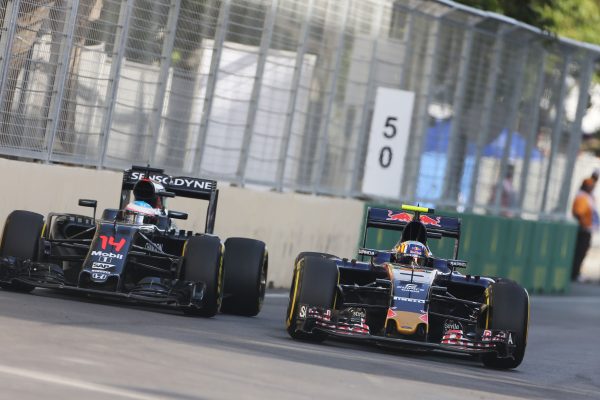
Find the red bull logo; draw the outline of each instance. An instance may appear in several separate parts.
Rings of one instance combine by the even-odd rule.
[[[421,215],[420,217],[420,221],[425,225],[429,225],[436,226],[440,227],[441,217],[437,217],[433,218],[427,215]]]
[[[413,217],[411,214],[405,212],[393,213],[393,211],[389,210],[388,211],[388,218],[385,220],[394,221],[399,221],[408,222],[412,221]]]
[[[395,213],[391,210],[388,210],[388,216],[385,220],[392,221],[401,221],[407,223],[413,221],[413,215],[409,213],[405,212],[401,212]],[[420,215],[420,222],[424,224],[424,225],[428,225],[440,227],[441,217],[437,217],[433,218],[428,215]]]

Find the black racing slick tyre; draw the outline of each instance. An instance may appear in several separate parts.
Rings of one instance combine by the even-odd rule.
[[[37,261],[39,257],[39,247],[40,239],[44,224],[43,216],[39,214],[27,211],[19,210],[15,210],[9,214],[6,220],[0,245],[0,256],[9,256],[24,260],[28,260]],[[35,287],[33,286],[18,282],[14,282],[7,288],[22,292],[31,292]]]
[[[192,308],[184,310],[188,314],[209,317],[216,315],[220,311],[223,293],[223,248],[219,238],[215,236],[202,235],[190,237],[186,243],[184,251],[181,275],[182,280],[197,282],[202,282],[206,285],[203,300],[203,307],[196,309]]]
[[[286,326],[288,334],[294,339],[298,339],[318,342],[324,340],[327,335],[321,332],[304,332],[298,330],[298,320],[300,307],[305,305],[321,307],[334,310],[336,297],[336,290],[339,279],[339,272],[336,263],[332,260],[318,256],[305,256],[298,259],[295,265],[286,317]]]
[[[521,286],[513,281],[505,279],[500,279],[490,286],[488,303],[489,305],[489,323],[488,328],[494,330],[506,330],[512,332],[512,340],[515,346],[513,353],[513,358],[499,358],[496,353],[484,354],[482,357],[483,364],[487,367],[497,369],[510,369],[515,368],[520,365],[524,357],[527,340],[529,316],[529,297],[527,291]]]
[[[225,242],[225,250],[224,263],[225,273],[224,290],[225,294],[223,299],[222,312],[246,316],[255,316],[260,312],[264,299],[267,282],[268,262],[268,255],[265,243],[258,240],[243,238],[228,238]]]

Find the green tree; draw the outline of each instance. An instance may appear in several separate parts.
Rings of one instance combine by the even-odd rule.
[[[560,36],[566,37],[577,40],[596,44],[600,44],[600,0],[562,0],[551,7],[547,5],[540,8],[540,11],[545,17],[554,21],[554,27],[553,32]]]
[[[493,11],[548,31],[560,36],[589,43],[600,44],[600,0],[478,0],[458,0],[460,3],[487,11]]]
[[[559,0],[458,0],[458,2],[469,6],[488,11],[496,12],[537,27],[541,29],[552,31],[555,26],[554,14],[545,12],[546,9],[552,9],[558,5]],[[578,3],[580,0],[568,0],[567,3]]]

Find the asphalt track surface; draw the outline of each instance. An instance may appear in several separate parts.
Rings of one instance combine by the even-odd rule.
[[[177,313],[71,297],[40,289],[29,295],[0,291],[0,399],[295,399],[373,399],[378,398],[451,399],[499,399],[510,398],[569,399],[600,398],[600,286],[580,285],[568,296],[533,296],[529,342],[524,362],[518,369],[509,372],[488,370],[469,357],[442,354],[412,353],[332,340],[318,345],[290,340],[285,331],[283,323],[287,300],[287,292],[269,292],[262,313],[254,318],[220,315],[211,319],[186,317]]]

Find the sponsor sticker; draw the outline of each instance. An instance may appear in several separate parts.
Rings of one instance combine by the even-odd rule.
[[[358,252],[359,255],[371,256],[375,256],[377,255],[377,251],[368,249],[361,248]]]
[[[105,270],[113,267],[116,265],[106,263],[98,262],[93,262],[92,265],[92,269],[93,269]]]
[[[171,179],[171,180],[168,184],[172,187],[182,187],[194,189],[205,190],[213,190],[213,181],[203,180],[192,178],[176,177]]]
[[[446,332],[450,330],[463,330],[462,324],[460,324],[460,322],[450,319],[445,319],[443,323],[443,332]]]
[[[467,263],[466,261],[458,260],[449,260],[448,262],[448,266],[454,268],[467,268]]]
[[[152,180],[153,181],[163,184],[168,184],[168,182],[170,178],[170,176],[161,174],[151,174],[148,178]],[[132,180],[140,180],[144,178],[146,173],[137,171],[133,171],[130,176]]]
[[[433,218],[427,215],[422,215],[420,216],[420,220],[424,225],[428,225],[440,227],[441,217],[437,217]]]
[[[123,255],[121,254],[116,254],[111,252],[93,251],[91,253],[92,256],[105,257],[105,259],[106,261],[106,258],[110,258],[123,259]]]
[[[305,305],[301,305],[299,309],[298,317],[301,318],[306,318],[307,314],[307,306]]]
[[[145,246],[146,249],[156,251],[158,250],[162,252],[163,250],[163,244],[161,243],[146,243]]]
[[[97,280],[106,280],[109,275],[110,274],[100,271],[95,272],[93,271],[91,275],[92,279]]]
[[[422,299],[418,299],[406,297],[394,296],[394,300],[401,301],[409,302],[414,303],[419,303],[424,304],[426,300]]]
[[[394,213],[393,211],[389,210],[388,211],[388,216],[385,220],[394,221],[408,222],[412,221],[413,217],[411,214],[404,212]]]
[[[206,191],[213,190],[215,186],[216,181],[187,177],[172,177],[168,175],[155,173],[151,173],[147,178],[153,181],[170,187],[178,187],[192,189],[196,189]],[[132,171],[129,178],[134,181],[138,181],[145,178],[145,173],[141,171]]]
[[[405,291],[414,293],[418,293],[423,291],[425,290],[419,286],[421,285],[413,283],[412,283],[408,283],[406,284],[397,286],[398,289]]]

